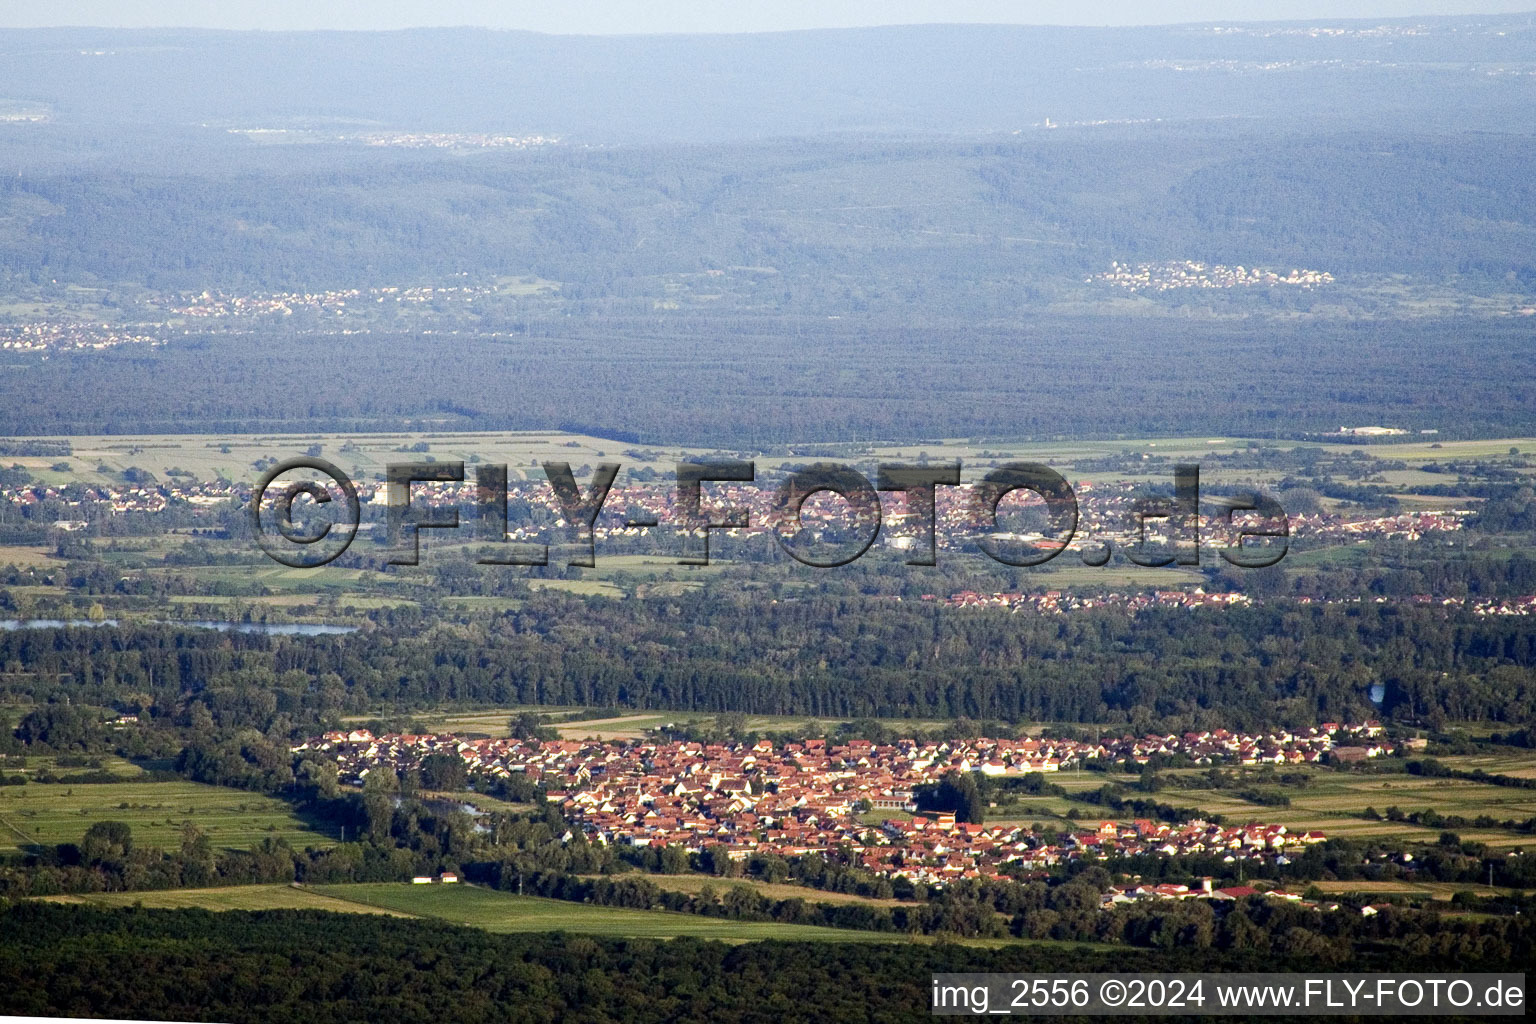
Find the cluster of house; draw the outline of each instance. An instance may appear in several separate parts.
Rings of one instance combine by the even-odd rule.
[[[1355,27],[1301,25],[1297,26],[1243,25],[1216,25],[1203,30],[1215,35],[1247,35],[1259,38],[1267,38],[1291,36],[1304,36],[1310,38],[1372,38],[1422,36],[1431,34],[1433,30],[1424,25],[1398,25],[1386,24]]]
[[[954,815],[916,816],[909,820],[886,820],[878,834],[864,836],[865,846],[851,849],[866,870],[889,877],[901,876],[935,886],[961,878],[1010,877],[1018,871],[1037,872],[1071,860],[1117,856],[1213,856],[1228,864],[1252,860],[1279,865],[1289,864],[1292,854],[1327,838],[1319,831],[1291,832],[1284,825],[1264,824],[1221,826],[1197,818],[1176,825],[1139,819],[1129,823],[1098,822],[1095,826],[1058,833],[1036,833],[1029,827],[1016,824],[980,825],[954,822]]]
[[[339,316],[363,310],[448,302],[473,302],[476,298],[493,294],[496,289],[489,285],[462,284],[340,289],[311,292],[273,292],[242,294],[206,291],[193,295],[163,296],[149,300],[150,315],[164,314],[168,319],[115,324],[86,321],[45,319],[0,327],[0,351],[29,352],[107,349],[125,344],[161,345],[174,333],[188,333],[188,329],[174,326],[169,320],[171,316],[201,320],[290,315],[301,310]],[[463,135],[435,133],[364,133],[343,140],[374,146],[421,148],[526,148],[551,144],[557,140],[539,136]]]
[[[432,753],[455,753],[464,760],[472,776],[507,777],[521,772],[538,781],[575,829],[594,842],[656,847],[675,845],[693,851],[720,848],[734,860],[766,852],[790,857],[845,848],[870,872],[938,885],[959,878],[998,876],[1013,868],[1045,869],[1065,860],[1106,855],[1216,855],[1227,861],[1259,859],[1283,864],[1295,850],[1324,840],[1320,832],[1294,833],[1282,825],[1223,826],[1196,819],[1177,824],[1139,820],[1055,833],[1016,823],[964,824],[950,814],[916,815],[915,791],[954,771],[1006,778],[1053,771],[1098,759],[1146,764],[1155,755],[1184,755],[1196,764],[1306,764],[1340,750],[1391,752],[1377,721],[1347,724],[1329,722],[1303,731],[1248,734],[1222,730],[1086,741],[1046,738],[829,742],[820,738],[781,744],[574,740],[466,739],[451,735],[373,735],[365,730],[329,732],[293,747],[295,754],[318,753],[336,759],[342,780],[359,785],[373,771],[407,772]]]
[[[27,352],[105,349],[125,344],[156,344],[163,340],[158,334],[144,333],[148,325],[116,325],[101,323],[39,321],[18,325],[0,326],[0,351]]]
[[[227,128],[227,133],[265,141],[358,144],[373,147],[419,149],[525,149],[557,144],[560,140],[557,136],[477,133],[386,131],[343,132],[305,128]]]
[[[1115,484],[1080,482],[1074,485],[1080,513],[1072,549],[1108,542],[1119,550],[1140,545],[1144,531],[1149,544],[1182,540],[1168,531],[1197,526],[1201,545],[1211,554],[1237,546],[1243,529],[1287,529],[1287,522],[1263,523],[1214,515],[1199,515],[1197,523],[1174,525],[1169,519],[1138,519],[1138,484],[1128,481]],[[1289,535],[1338,542],[1370,538],[1417,540],[1431,533],[1461,530],[1468,511],[1433,511],[1354,520],[1330,513],[1288,516]],[[648,519],[664,525],[683,521],[676,507],[677,491],[671,484],[614,484],[591,532],[594,542],[641,535],[649,528],[630,524]],[[569,527],[553,488],[543,483],[512,482],[509,495],[508,539],[520,543],[548,543]],[[703,499],[704,512],[745,511],[749,526],[726,532],[735,537],[751,537],[779,530],[784,514],[777,508],[778,488],[767,484],[711,483]],[[997,529],[979,513],[972,484],[937,488],[932,528],[935,546],[948,551],[968,545],[976,535]],[[907,507],[901,494],[883,495],[880,543],[895,550],[908,550],[927,543],[929,523]],[[861,511],[838,499],[804,505],[799,524],[818,539],[827,534],[857,534],[862,531]],[[471,506],[478,498],[474,474],[471,470],[464,481],[412,483],[411,502],[424,507]],[[359,481],[359,502],[366,506],[386,504],[390,496],[384,483]],[[1044,549],[1055,542],[1027,532],[1016,537]]]
[[[36,483],[5,488],[0,497],[25,505],[47,500],[86,512],[157,512],[176,502],[203,507],[250,500],[250,482],[213,482],[171,476],[163,482],[64,488]],[[1361,520],[1330,514],[1297,515],[1289,518],[1290,535],[1336,542],[1381,538],[1417,540],[1431,534],[1460,530],[1467,512],[1413,512]],[[1122,551],[1142,542],[1133,483],[1095,484],[1078,483],[1080,518],[1073,548],[1108,543]],[[612,487],[592,533],[594,543],[642,535],[649,527],[629,525],[650,518],[663,525],[679,521],[675,487],[658,484],[631,484]],[[543,483],[513,483],[508,502],[509,512],[522,506],[524,511],[509,516],[507,536],[514,543],[549,543],[568,527],[553,488]],[[776,487],[745,484],[711,484],[705,509],[746,511],[750,525],[730,534],[748,536],[771,533],[779,524]],[[970,485],[937,489],[933,540],[940,549],[959,549],[981,530]],[[927,528],[896,494],[885,497],[881,542],[896,550],[908,550],[927,543]],[[416,482],[411,485],[411,503],[425,507],[472,504],[478,499],[473,471],[464,482]],[[801,524],[815,535],[859,530],[855,512],[845,503],[836,500],[802,510]],[[1234,547],[1244,523],[1230,523],[1220,517],[1201,516],[1198,525],[1201,545],[1214,557],[1217,550]],[[1203,606],[1243,603],[1243,595],[1192,592],[1177,599],[1170,595],[1140,596],[1139,601]],[[363,507],[381,508],[390,498],[384,483],[357,481],[358,498]],[[955,595],[952,603],[1021,606],[1007,595]],[[1148,520],[1146,532],[1149,543],[1183,541],[1182,537],[1161,536],[1172,520]],[[347,293],[271,297],[275,304],[292,301],[342,302]],[[220,315],[226,299],[204,296],[204,315]],[[1041,596],[1029,599],[1060,611],[1060,597]],[[1018,534],[1015,538],[1044,547],[1052,543],[1032,534]],[[396,294],[400,301],[419,301],[418,288]],[[90,521],[88,514],[68,516],[70,523]],[[365,516],[369,528],[377,510]]]
[[[376,147],[455,149],[525,149],[557,144],[559,140],[558,136],[497,134],[491,133],[398,132],[367,132],[340,135],[338,139]]]
[[[1097,594],[1079,595],[1053,590],[1036,593],[959,591],[942,600],[946,606],[958,608],[990,608],[1053,614],[1109,607],[1126,609],[1133,613],[1153,608],[1180,608],[1191,609],[1250,605],[1254,603],[1250,596],[1240,592],[1206,592],[1201,586],[1188,590],[1160,590],[1148,592],[1105,592]],[[1536,595],[1499,599],[1448,597],[1416,594],[1404,599],[1382,596],[1353,596],[1323,599],[1308,595],[1297,597],[1298,603],[1336,605],[1406,603],[1425,606],[1464,607],[1478,615],[1536,615]],[[922,601],[939,601],[937,595],[923,594]]]
[[[1409,432],[1403,428],[1374,425],[1349,426],[1341,425],[1336,433],[1342,437],[1376,437],[1405,435]],[[1438,433],[1434,430],[1425,430],[1420,433],[1429,434]]]
[[[1336,520],[1320,525],[1319,529],[1310,532],[1328,539],[1342,539],[1348,537],[1363,537],[1417,540],[1430,533],[1462,530],[1465,520],[1474,514],[1471,510],[1441,510],[1435,511],[1407,512],[1395,515],[1368,519]]]
[[[1050,590],[1035,594],[1015,593],[999,593],[985,594],[973,591],[960,591],[945,599],[946,606],[961,608],[1002,608],[1014,611],[1030,611],[1041,614],[1058,614],[1103,607],[1116,607],[1135,612],[1151,608],[1191,608],[1226,607],[1252,604],[1249,595],[1237,592],[1207,592],[1197,587],[1190,591],[1114,592],[1081,596]],[[923,600],[938,600],[937,595],[925,594]]]
[[[1197,899],[1229,904],[1238,900],[1254,896],[1287,902],[1324,912],[1333,912],[1341,909],[1341,903],[1329,900],[1307,900],[1302,892],[1278,888],[1262,890],[1246,885],[1215,888],[1213,878],[1204,877],[1194,886],[1176,883],[1144,883],[1137,881],[1122,885],[1113,885],[1101,895],[1101,908],[1108,909],[1128,903],[1157,900],[1180,900]],[[1387,905],[1383,904],[1368,904],[1358,908],[1358,913],[1367,917],[1376,915]]]
[[[222,318],[246,316],[289,315],[299,310],[342,313],[350,306],[367,309],[367,304],[419,304],[436,301],[471,301],[478,296],[492,294],[494,288],[465,284],[442,286],[387,286],[362,289],[338,289],[314,292],[278,292],[243,295],[207,291],[185,298],[171,308],[171,312],[184,316],[202,318]]]
[[[1475,615],[1536,615],[1536,594],[1502,600],[1494,599],[1480,599],[1469,602]]]
[[[24,507],[50,502],[72,509],[104,508],[111,514],[162,512],[174,502],[208,508],[228,502],[234,489],[232,485],[176,480],[169,484],[132,484],[116,486],[31,484],[0,491],[0,497]],[[56,520],[52,525],[58,529],[73,531],[88,528],[89,519],[71,519]]]
[[[1102,283],[1134,291],[1164,291],[1189,288],[1218,289],[1241,287],[1289,285],[1308,289],[1332,283],[1334,276],[1326,271],[1294,269],[1285,274],[1259,268],[1231,267],[1184,260],[1153,263],[1127,264],[1112,262],[1110,269],[1087,278],[1088,283]]]

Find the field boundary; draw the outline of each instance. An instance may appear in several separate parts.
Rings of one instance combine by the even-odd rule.
[[[381,910],[418,920],[434,920],[454,924],[461,924],[435,915],[425,915],[402,910],[364,899],[321,890],[303,883],[293,883],[293,887],[314,895],[343,904],[350,904],[369,908],[375,910]],[[344,885],[349,883],[338,883]]]
[[[42,845],[36,839],[25,832],[15,825],[2,815],[0,815],[0,825],[3,825],[12,832],[19,836],[26,845],[37,846]]]

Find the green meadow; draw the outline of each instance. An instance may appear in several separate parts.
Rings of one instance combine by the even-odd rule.
[[[404,917],[412,915],[357,903],[343,902],[310,889],[293,885],[263,884],[219,888],[72,894],[44,897],[45,902],[116,907],[142,906],[147,908],[168,909],[196,908],[215,911],[238,910],[252,911],[285,909],[338,911]]]
[[[1241,786],[1216,790],[1168,785],[1155,795],[1158,801],[1221,815],[1229,822],[1253,821],[1285,825],[1290,831],[1321,831],[1330,837],[1362,839],[1395,837],[1433,844],[1443,829],[1384,819],[1388,809],[1395,806],[1406,815],[1421,810],[1472,820],[1486,816],[1501,822],[1511,819],[1521,822],[1536,816],[1536,791],[1463,780],[1396,774],[1359,774],[1315,768],[1281,770],[1304,773],[1310,780],[1306,787],[1285,787],[1266,781],[1262,773],[1249,769]],[[1466,826],[1454,830],[1464,839],[1488,843],[1494,851],[1536,850],[1536,835],[1492,827]],[[1481,766],[1487,771],[1528,777],[1536,771],[1536,751],[1485,758],[1447,758],[1446,763],[1468,770]],[[1248,802],[1237,796],[1236,790],[1250,786],[1282,790],[1290,799],[1290,807],[1271,807]],[[1369,820],[1360,816],[1368,808],[1374,808],[1383,820]],[[1115,776],[1116,780],[1134,790],[1135,777]],[[1078,811],[1087,818],[1099,811],[1091,805]],[[1166,772],[1169,777],[1199,772],[1185,769]]]
[[[665,911],[602,907],[506,893],[470,885],[422,885],[379,883],[312,887],[315,892],[365,909],[394,911],[476,927],[499,933],[562,931],[596,935],[664,939],[684,936],[731,941],[770,939],[853,942],[907,941],[907,936],[768,922],[740,922]]]
[[[558,931],[608,937],[664,940],[685,937],[735,943],[766,940],[853,943],[932,942],[927,938],[897,934],[767,922],[734,921],[666,911],[611,908],[506,893],[466,884],[369,883],[315,886],[285,885],[251,885],[224,888],[78,894],[44,897],[44,901],[113,907],[198,908],[215,911],[292,909],[375,914],[436,920],[504,934]],[[1112,947],[1047,940],[990,939],[961,941],[965,945],[994,947],[1027,941],[1030,945],[1068,947],[1090,953]],[[725,889],[723,880],[691,875],[658,880],[669,887],[693,891],[709,883]],[[772,886],[770,896],[783,889],[809,900],[846,901],[850,898],[787,886]]]
[[[331,845],[338,837],[313,830],[282,800],[241,790],[186,781],[125,781],[116,783],[39,784],[0,787],[0,852],[22,850],[31,846],[78,842],[92,823],[109,820],[129,824],[136,845],[169,848],[179,848],[183,826],[189,821],[204,831],[216,848],[245,849],[268,838],[285,839],[297,847]],[[143,772],[120,761],[113,773],[141,780]],[[60,773],[83,771],[65,768]]]

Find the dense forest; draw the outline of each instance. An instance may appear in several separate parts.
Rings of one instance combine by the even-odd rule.
[[[471,929],[382,917],[295,911],[231,912],[120,910],[22,903],[0,913],[6,939],[0,946],[0,1011],[15,1013],[130,1016],[160,1019],[247,1021],[378,1020],[531,1021],[776,1021],[811,1002],[825,1018],[844,1021],[928,1020],[928,978],[933,973],[967,971],[1072,971],[1083,967],[1082,954],[1074,949],[1019,945],[990,949],[958,945],[758,943],[735,947],[686,939],[658,942],[561,935],[493,936]],[[1318,969],[1322,965],[1302,928],[1292,928],[1294,951],[1143,949],[1092,953],[1096,969],[1145,971]],[[1366,950],[1350,966],[1360,969],[1441,969],[1433,953],[1405,954],[1394,946],[1390,957]],[[1479,955],[1461,964],[1487,970],[1512,969],[1519,961]]]
[[[1454,721],[1485,720],[1525,726],[1536,716],[1536,639],[1521,618],[1480,618],[1427,606],[1269,604],[1202,615],[1176,610],[1130,615],[1112,608],[1063,618],[958,612],[926,603],[819,595],[765,601],[763,594],[707,590],[654,601],[611,601],[545,593],[532,596],[520,610],[466,624],[430,623],[413,610],[381,616],[396,626],[347,636],[288,638],[145,626],[0,632],[0,693],[13,700],[121,703],[131,693],[136,708],[185,723],[200,715],[225,728],[290,729],[390,707],[402,712],[448,704],[543,704],[835,717],[967,717],[1011,721],[1118,722],[1136,730],[1297,726],[1370,714],[1369,687],[1383,683],[1382,713],[1435,728]]]
[[[0,914],[0,1012],[228,1021],[498,1021],[782,1021],[812,1006],[817,1019],[881,1022],[930,1020],[929,978],[936,972],[1080,971],[1084,954],[1073,949],[1015,945],[994,949],[955,945],[754,943],[735,947],[686,939],[665,942],[610,940],[569,935],[495,936],[470,929],[383,917],[293,911],[235,912],[120,910],[22,903]],[[1095,968],[1108,971],[1317,969],[1319,962],[1302,946],[1293,954],[1167,950],[1092,953]],[[1366,951],[1350,967],[1358,969],[1444,968],[1433,956],[1394,952],[1391,960]],[[1510,970],[1514,962],[1480,957],[1462,962],[1464,968]]]
[[[818,325],[796,335],[794,325],[707,319],[686,325],[586,320],[580,326],[534,325],[514,337],[456,336],[447,358],[437,336],[350,337],[270,334],[189,338],[157,350],[58,355],[0,377],[0,433],[250,432],[385,429],[568,429],[653,442],[746,446],[797,441],[983,437],[1156,436],[1173,433],[1290,437],[1382,420],[1457,437],[1535,433],[1527,324],[1488,321],[1226,329],[1148,321],[1037,318],[1014,329]]]

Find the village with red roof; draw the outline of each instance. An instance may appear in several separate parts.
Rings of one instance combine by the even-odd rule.
[[[503,778],[520,772],[539,783],[571,824],[591,842],[656,847],[674,845],[695,853],[720,846],[734,860],[766,853],[790,857],[840,849],[871,874],[939,886],[963,878],[1010,877],[1082,858],[1147,855],[1214,855],[1226,860],[1278,861],[1326,838],[1320,831],[1295,832],[1275,823],[1218,824],[1207,820],[1098,822],[1067,830],[1037,832],[1024,823],[968,823],[950,814],[917,814],[916,792],[953,772],[976,772],[996,779],[1057,772],[1097,761],[1146,763],[1155,755],[1182,755],[1195,764],[1309,764],[1345,748],[1371,757],[1393,752],[1378,722],[1326,723],[1304,731],[1249,734],[1220,730],[1084,741],[1036,737],[908,740],[877,744],[866,740],[732,743],[631,740],[563,740],[468,739],[450,735],[373,735],[365,730],[333,731],[294,747],[294,753],[317,752],[336,758],[342,780],[359,785],[374,770],[408,771],[434,752],[461,756],[472,777]],[[1348,748],[1334,743],[1340,735],[1351,738]],[[896,812],[876,824],[880,811]]]

